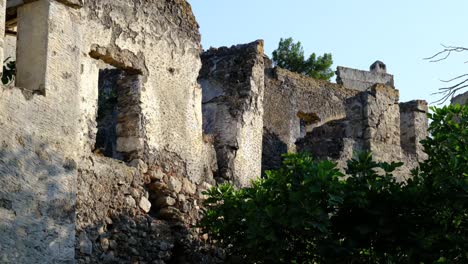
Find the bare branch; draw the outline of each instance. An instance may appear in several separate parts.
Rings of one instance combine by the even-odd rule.
[[[459,79],[463,77],[468,77],[468,74],[465,74],[458,76],[454,78],[447,80],[439,80],[442,82],[447,82],[445,83],[451,82],[455,80]]]
[[[468,74],[463,74],[448,80],[441,80],[441,82],[448,83],[455,81],[458,81],[455,84],[447,87],[443,87],[438,89],[439,91],[431,94],[441,94],[442,98],[432,103],[443,104],[448,100],[453,98],[457,92],[468,87]],[[446,46],[442,44],[444,49],[431,56],[423,59],[433,62],[437,62],[442,61],[446,59],[453,53],[458,53],[468,51],[468,48],[457,46]],[[468,61],[464,62],[468,64]]]
[[[453,98],[458,91],[460,91],[460,90],[468,87],[468,84],[457,87],[458,88],[453,89],[447,89],[447,90],[434,93],[432,93],[433,95],[436,94],[443,94],[443,97],[440,99],[432,103],[442,104],[446,102],[448,100]],[[468,80],[465,80],[465,82],[468,81]],[[439,89],[440,90],[443,88]]]
[[[442,44],[442,45],[444,48],[445,49],[439,52],[430,57],[425,58],[423,59],[428,60],[431,62],[438,62],[446,59],[454,52],[461,52],[468,51],[468,48],[456,46],[446,46]]]

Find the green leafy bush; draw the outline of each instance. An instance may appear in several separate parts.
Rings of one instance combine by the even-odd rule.
[[[420,215],[415,230],[420,239],[421,250],[416,253],[428,263],[437,259],[446,260],[450,263],[468,263],[468,107],[457,105],[430,109],[434,112],[428,116],[433,120],[429,129],[431,136],[422,142],[426,152],[429,156],[427,160],[420,164],[420,171],[415,171],[414,180],[410,181],[408,185],[419,191],[414,211]]]
[[[209,197],[207,201],[208,209],[202,223],[214,238],[219,241],[228,249],[231,254],[244,257],[247,261],[260,263],[295,262],[302,263],[309,259],[314,259],[317,250],[330,231],[329,215],[335,214],[338,207],[342,202],[344,193],[343,185],[340,179],[342,175],[333,163],[328,161],[316,162],[304,154],[285,156],[283,167],[276,171],[269,171],[266,178],[253,183],[252,187],[236,190],[231,185],[223,185],[208,192]]]
[[[227,250],[228,254],[243,263],[446,263],[468,263],[468,107],[450,106],[432,110],[430,130],[431,137],[422,142],[429,158],[420,165],[420,169],[414,171],[411,179],[404,183],[396,181],[392,173],[401,163],[381,163],[373,161],[370,153],[362,153],[348,163],[346,176],[339,172],[335,164],[329,161],[315,161],[305,154],[287,154],[283,166],[278,170],[268,172],[266,178],[253,182],[251,187],[238,190],[227,184],[209,190],[205,214],[201,226],[211,237]]]

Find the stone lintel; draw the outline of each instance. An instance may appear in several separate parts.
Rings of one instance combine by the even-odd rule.
[[[144,58],[142,54],[136,54],[128,50],[122,50],[117,46],[113,45],[106,47],[101,46],[96,44],[93,44],[89,53],[90,57],[96,59],[101,60],[108,64],[125,71],[130,74],[138,74],[146,76],[148,71],[146,67]]]

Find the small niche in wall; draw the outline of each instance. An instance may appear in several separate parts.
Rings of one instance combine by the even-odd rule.
[[[112,158],[125,161],[130,161],[140,157],[143,147],[141,118],[140,95],[140,75],[127,73],[126,71],[109,66],[99,71],[97,112],[96,118],[97,128],[96,140],[94,148],[94,152]]]

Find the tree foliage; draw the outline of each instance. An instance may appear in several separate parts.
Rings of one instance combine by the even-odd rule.
[[[333,77],[334,73],[331,69],[333,62],[332,56],[330,53],[326,53],[322,56],[318,56],[314,53],[311,54],[308,59],[305,58],[303,48],[300,42],[295,42],[291,37],[286,39],[281,39],[278,47],[273,53],[273,62],[280,67],[288,70],[306,75],[313,78],[327,80]]]
[[[213,239],[226,248],[230,256],[237,256],[244,263],[468,263],[468,182],[468,108],[457,105],[432,110],[430,130],[431,137],[422,142],[429,158],[420,164],[420,169],[414,170],[411,179],[404,183],[396,181],[393,172],[401,163],[384,163],[372,161],[372,154],[362,153],[348,163],[345,177],[331,161],[316,161],[306,154],[287,154],[283,165],[279,170],[267,172],[267,178],[254,181],[251,187],[238,190],[229,185],[222,185],[207,192],[206,210],[201,225]]]

